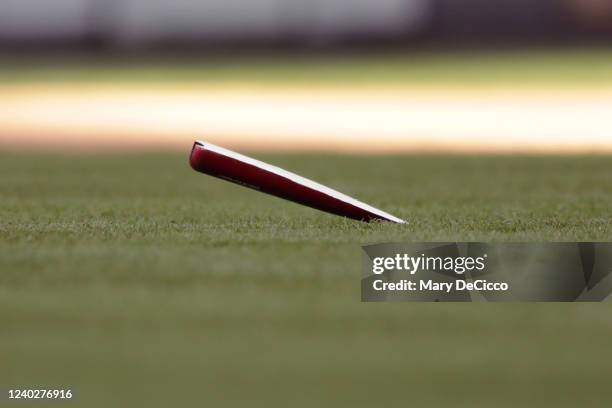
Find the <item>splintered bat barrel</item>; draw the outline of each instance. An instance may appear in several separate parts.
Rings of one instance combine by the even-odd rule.
[[[272,195],[329,213],[362,221],[382,220],[398,223],[405,223],[405,221],[320,184],[274,166],[206,142],[196,141],[191,152],[190,163],[194,170]]]

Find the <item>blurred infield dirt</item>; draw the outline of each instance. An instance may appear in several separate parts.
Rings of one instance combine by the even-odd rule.
[[[200,84],[187,85],[98,85],[82,84],[34,84],[0,85],[3,107],[0,111],[0,149],[71,150],[135,150],[184,149],[196,138],[239,149],[266,151],[310,151],[390,153],[423,152],[496,153],[540,153],[559,154],[612,152],[612,122],[607,119],[612,100],[612,88],[595,89],[545,89],[499,87],[476,89],[417,87],[338,88],[327,86],[261,87],[237,84],[224,86]]]

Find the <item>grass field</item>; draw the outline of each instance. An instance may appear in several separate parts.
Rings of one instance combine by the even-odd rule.
[[[612,84],[612,51],[606,48],[578,49],[547,50],[543,49],[489,52],[485,51],[398,53],[398,51],[354,54],[300,55],[290,54],[220,55],[216,57],[198,57],[193,55],[180,57],[138,55],[132,58],[124,55],[117,57],[57,56],[53,58],[23,57],[0,57],[0,83],[61,82],[94,82],[98,84],[123,82],[132,83],[183,83],[202,82],[219,84],[236,83],[260,83],[266,86],[307,85],[317,84],[339,86],[399,84],[422,84],[426,86],[498,86],[505,83],[544,86],[564,86],[573,85],[597,87]]]
[[[612,240],[612,161],[610,157],[521,157],[421,156],[387,157],[283,155],[261,157],[349,193],[410,221],[409,225],[363,224],[336,218],[197,174],[188,167],[186,155],[32,155],[2,153],[0,163],[0,386],[40,386],[73,387],[76,401],[68,406],[163,406],[195,404],[202,406],[428,406],[487,407],[548,406],[554,407],[605,406],[610,400],[612,313],[611,304],[360,304],[360,244],[394,240]]]

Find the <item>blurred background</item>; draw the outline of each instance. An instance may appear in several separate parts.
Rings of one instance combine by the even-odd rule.
[[[0,0],[0,148],[117,149],[185,149],[195,137],[248,150],[301,150],[387,152],[450,151],[473,152],[589,152],[612,151],[612,123],[606,117],[612,104],[612,0],[379,0],[320,0],[305,2],[290,0],[217,1],[109,0]]]
[[[248,2],[209,0],[202,1],[128,0],[50,0],[42,3],[38,0],[2,0],[0,38],[5,49],[19,50],[25,47],[73,47],[107,49],[136,49],[155,48],[170,50],[174,47],[208,48],[229,45],[320,47],[362,43],[396,43],[402,46],[435,42],[448,45],[471,44],[490,44],[495,41],[532,44],[537,41],[561,44],[572,42],[595,40],[603,42],[611,38],[612,5],[606,0],[498,0],[494,2],[483,0],[383,0],[376,2],[361,0],[318,0],[305,3],[294,0],[256,0]]]

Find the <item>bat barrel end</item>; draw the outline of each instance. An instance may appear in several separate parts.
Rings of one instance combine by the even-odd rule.
[[[192,148],[189,159],[190,166],[195,170],[198,171],[200,159],[200,154],[199,154],[204,147],[204,143],[200,141],[195,141]]]

